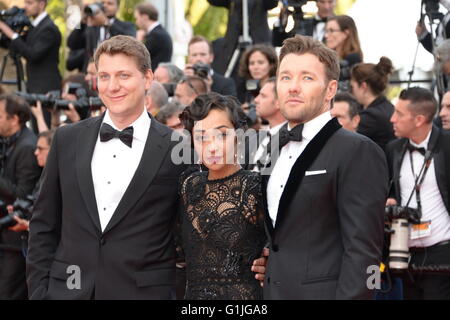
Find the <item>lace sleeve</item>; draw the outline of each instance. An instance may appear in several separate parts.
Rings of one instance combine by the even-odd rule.
[[[246,198],[242,202],[242,212],[245,216],[247,220],[254,224],[259,224],[264,223],[263,214],[262,202],[261,179],[260,174],[252,172],[246,176],[242,182],[243,194]]]

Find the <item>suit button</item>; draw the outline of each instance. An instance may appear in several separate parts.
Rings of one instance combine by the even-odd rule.
[[[101,238],[100,241],[100,243],[102,246],[105,245],[106,241],[104,238]]]
[[[279,250],[279,248],[277,244],[274,244],[273,243],[272,248],[274,252],[278,252]]]

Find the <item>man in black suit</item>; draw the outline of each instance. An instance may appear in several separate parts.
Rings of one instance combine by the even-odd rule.
[[[0,200],[7,204],[11,204],[18,198],[25,198],[32,193],[41,172],[34,155],[34,151],[36,147],[36,136],[24,125],[30,119],[30,112],[28,104],[22,99],[13,95],[2,94],[0,98],[0,151],[1,155],[0,170]],[[25,258],[22,252],[27,236],[25,232],[14,232],[8,229],[2,229],[0,233],[0,300],[7,299],[27,299],[27,289],[25,275]]]
[[[390,197],[387,202],[388,205],[399,205],[417,209],[421,212],[420,224],[410,225],[410,235],[408,245],[411,256],[409,262],[410,269],[425,268],[430,265],[447,267],[450,263],[450,134],[434,125],[433,120],[437,110],[437,103],[431,91],[416,86],[403,91],[400,96],[391,120],[393,124],[396,136],[402,138],[391,142],[387,146],[386,151],[392,182]],[[446,274],[424,274],[416,273],[404,278],[404,298],[409,299],[450,299],[450,276]],[[416,179],[418,187],[414,187]],[[420,172],[423,165],[425,170]]]
[[[369,299],[374,297],[374,292],[367,287],[368,267],[378,266],[381,260],[383,241],[384,206],[387,197],[388,173],[385,157],[381,149],[369,139],[341,128],[337,120],[330,115],[330,104],[336,92],[339,75],[339,60],[335,52],[329,49],[322,43],[311,38],[298,35],[285,41],[280,54],[276,88],[281,112],[288,121],[272,139],[270,152],[275,153],[281,147],[270,176],[263,167],[263,193],[267,205],[266,222],[270,243],[270,249],[264,285],[264,295],[266,299]],[[364,178],[368,183],[361,183]]]
[[[137,39],[144,42],[150,54],[152,61],[152,70],[155,71],[160,62],[171,62],[173,48],[172,40],[169,34],[158,21],[158,16],[159,14],[156,8],[150,3],[147,2],[138,4],[135,8],[134,14],[138,28],[140,29],[137,34]]]
[[[99,95],[107,108],[104,115],[60,128],[55,134],[43,176],[41,191],[30,224],[30,243],[27,261],[27,275],[30,298],[35,299],[170,299],[174,297],[175,273],[175,247],[173,241],[172,228],[178,206],[178,179],[185,166],[176,164],[171,158],[171,150],[177,142],[171,140],[172,130],[154,120],[145,110],[145,93],[149,88],[153,78],[148,51],[142,43],[128,36],[117,36],[101,43],[94,56],[99,78],[98,87]],[[80,282],[71,282],[70,266],[80,272],[75,275]]]
[[[87,67],[88,61],[92,58],[96,48],[103,41],[117,35],[128,35],[134,37],[136,36],[136,28],[131,22],[123,21],[116,17],[120,4],[120,0],[102,0],[102,2],[96,3],[89,5],[91,9],[92,14],[86,16],[78,29],[72,31],[67,40],[67,44],[71,51],[66,66],[69,71],[77,68],[81,71],[85,71]]]
[[[27,91],[33,93],[46,93],[52,90],[60,90],[61,78],[58,67],[59,59],[59,49],[61,41],[61,35],[58,29],[46,12],[45,9],[47,4],[47,0],[25,0],[25,12],[27,16],[33,18],[32,27],[27,33],[24,39],[7,26],[4,22],[0,21],[0,31],[7,37],[11,39],[10,50],[18,54],[26,59]]]
[[[222,48],[216,53],[216,57],[214,65],[216,71],[224,75],[235,49],[238,45],[238,40],[243,30],[242,0],[207,0],[211,5],[216,6],[224,7],[228,9],[228,19],[227,30],[224,39]],[[248,0],[249,26],[249,33],[253,43],[271,43],[271,37],[268,24],[267,11],[274,8],[278,5],[278,0]]]
[[[225,95],[230,95],[237,96],[235,84],[233,80],[229,78],[226,78],[222,75],[214,71],[210,66],[214,59],[212,44],[205,38],[201,36],[193,36],[189,42],[188,47],[188,63],[185,68],[186,75],[200,75],[195,73],[193,66],[199,63],[208,66],[210,71],[206,79],[210,86],[210,91]]]
[[[435,31],[436,33],[432,40],[431,34],[427,29],[424,21],[419,21],[416,26],[416,30],[415,31],[419,41],[426,50],[432,54],[433,54],[434,45],[438,46],[446,39],[450,38],[450,12],[447,12],[440,22],[436,30]],[[438,0],[444,6],[447,11],[450,11],[450,0]],[[433,45],[433,41],[435,42]]]

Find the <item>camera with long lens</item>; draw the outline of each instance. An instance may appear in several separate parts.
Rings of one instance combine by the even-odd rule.
[[[99,97],[89,97],[86,91],[81,84],[73,83],[69,83],[68,86],[70,91],[69,93],[76,94],[77,100],[69,100],[61,99],[60,96],[59,91],[51,91],[46,94],[39,94],[16,92],[17,95],[25,99],[32,106],[36,105],[37,100],[41,102],[42,107],[51,110],[69,110],[69,104],[72,104],[77,110],[82,110],[88,108],[92,110],[97,110],[101,108],[104,104]]]
[[[28,17],[25,13],[25,9],[17,8],[19,7],[15,6],[9,9],[0,11],[0,20],[7,24],[15,33],[22,34],[26,29],[31,27],[31,23]]]
[[[410,224],[416,224],[420,223],[421,213],[418,209],[395,205],[385,207],[385,212],[386,220],[391,223],[391,228],[386,230],[390,235],[389,260],[389,268],[391,269],[400,271],[408,268],[410,254],[409,253],[409,230]]]
[[[25,199],[18,199],[14,202],[13,207],[13,213],[9,215],[6,203],[0,200],[0,230],[15,226],[17,222],[13,217],[15,216],[21,219],[29,220],[31,216],[32,210],[33,212],[34,198],[31,196],[29,196]]]
[[[96,15],[101,11],[103,11],[103,6],[101,2],[94,2],[96,3],[89,4],[84,7],[84,12],[86,16],[90,16],[91,17]]]
[[[192,68],[193,70],[195,75],[203,79],[207,79],[210,74],[210,66],[204,63],[200,62],[196,63],[192,66]]]

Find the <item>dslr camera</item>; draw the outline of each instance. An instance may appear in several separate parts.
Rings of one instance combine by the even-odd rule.
[[[0,20],[7,24],[15,33],[22,34],[27,28],[31,27],[31,23],[28,17],[25,13],[25,9],[18,8],[16,5],[11,8],[6,10],[0,10]]]
[[[90,16],[91,17],[96,15],[100,12],[104,10],[103,8],[103,4],[100,2],[94,2],[96,3],[89,4],[84,7],[84,12],[86,16]]]
[[[18,199],[14,202],[13,207],[13,213],[11,214],[8,213],[6,203],[0,200],[0,231],[2,230],[16,225],[17,223],[13,216],[17,216],[19,218],[23,219],[30,220],[31,214],[33,210],[34,200],[32,196],[29,196],[25,199]]]
[[[195,75],[203,79],[207,79],[210,74],[210,66],[204,63],[200,62],[197,63],[192,66],[192,70],[193,69]]]

